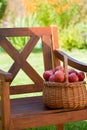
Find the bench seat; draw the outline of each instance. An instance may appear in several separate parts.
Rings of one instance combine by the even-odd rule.
[[[46,126],[51,125],[55,123],[60,123],[60,124],[64,122],[64,123],[78,121],[84,119],[82,120],[86,120],[87,116],[86,117],[87,111],[87,107],[84,108],[84,109],[77,111],[79,110],[67,109],[57,109],[53,110],[45,106],[43,102],[43,97],[41,96],[35,96],[35,97],[19,98],[15,99],[11,99],[11,115],[13,116],[11,116],[13,123],[15,127],[15,129],[29,128],[40,127],[40,123],[42,127],[43,126]]]

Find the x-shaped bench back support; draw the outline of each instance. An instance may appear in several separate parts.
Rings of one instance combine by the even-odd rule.
[[[35,86],[42,86],[43,82],[43,79],[41,77],[35,70],[26,60],[27,58],[30,54],[40,38],[41,38],[42,42],[43,57],[44,63],[44,68],[45,70],[50,69],[52,69],[53,65],[53,62],[54,56],[52,56],[52,51],[56,48],[58,48],[57,39],[57,35],[56,37],[52,37],[54,34],[55,29],[56,31],[56,27],[47,27],[49,28],[45,27],[44,28],[42,27],[38,27],[36,28],[8,28],[0,29],[0,45],[8,54],[14,61],[14,62],[9,70],[10,74],[11,72],[13,77],[12,81],[13,80],[21,68],[27,75],[28,75],[35,84]],[[30,38],[20,53],[17,50],[8,39],[8,37],[17,37],[21,36],[19,37],[24,36],[29,36]],[[52,44],[55,43],[55,39],[56,40],[56,44]]]

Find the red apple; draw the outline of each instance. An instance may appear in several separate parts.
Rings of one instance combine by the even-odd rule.
[[[48,81],[50,76],[53,75],[53,70],[48,70],[43,73],[43,78],[47,81]]]
[[[60,66],[58,66],[54,69],[54,73],[55,72],[59,70],[63,71],[64,73],[64,67]]]
[[[56,83],[57,82],[63,82],[65,79],[65,75],[63,71],[59,70],[57,71],[56,71],[54,75]]]
[[[85,78],[85,76],[84,72],[80,71],[82,72],[78,72],[78,73],[77,76],[78,74],[79,81],[83,81]]]
[[[79,79],[77,75],[75,74],[77,73],[72,73],[70,74],[69,74],[68,78],[69,82],[77,82]]]
[[[49,79],[50,82],[55,82],[55,79],[54,74],[50,76]]]
[[[76,73],[77,76],[77,71],[73,69],[69,69],[68,72],[69,74],[74,73]]]

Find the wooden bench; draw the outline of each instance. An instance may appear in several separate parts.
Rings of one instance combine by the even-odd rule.
[[[78,121],[87,119],[87,108],[80,110],[59,109],[53,110],[47,108],[44,104],[42,95],[40,96],[25,97],[11,99],[9,95],[37,92],[41,92],[43,89],[43,79],[37,71],[28,63],[26,59],[30,54],[40,38],[41,38],[42,42],[42,49],[44,66],[44,70],[46,70],[51,69],[60,64],[60,60],[63,62],[65,53],[60,50],[59,51],[58,36],[57,27],[55,26],[51,26],[53,27],[44,27],[24,28],[0,28],[0,45],[8,54],[14,61],[10,68],[9,68],[8,72],[4,72],[1,67],[0,74],[0,94],[1,98],[0,105],[0,130],[19,130],[27,128],[31,128],[43,126],[55,125],[57,126],[56,130],[63,130],[63,124],[69,122]],[[32,84],[28,84],[12,86],[11,84],[20,69],[22,69],[28,77],[30,77],[34,83]],[[16,37],[14,36],[19,37],[17,36],[23,37],[30,36],[30,38],[28,42],[27,42],[25,46],[20,53],[15,48],[8,39],[10,37]],[[72,58],[68,56],[69,61],[69,65],[83,71],[87,72],[87,65],[77,61]],[[38,62],[38,57],[37,60]]]

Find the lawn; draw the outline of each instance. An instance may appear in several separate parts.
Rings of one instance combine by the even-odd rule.
[[[42,76],[44,70],[43,63],[42,55],[40,50],[34,50],[32,54],[31,52],[31,54],[27,60],[30,64],[34,66],[34,67],[37,71]],[[74,58],[85,63],[87,63],[87,57],[86,59],[87,53],[87,51],[85,50],[74,50],[76,49],[73,50],[70,52],[67,51],[67,55],[68,54]],[[80,121],[82,122],[78,122],[65,124],[64,129],[67,130],[86,130],[87,128],[87,121]],[[11,63],[13,63],[13,60],[8,56],[4,53],[0,52],[0,60],[1,58],[0,63],[0,68],[1,68],[6,71],[7,71],[10,66]],[[24,74],[22,70],[20,70],[20,71],[12,84],[14,85],[17,84],[25,83],[25,80],[27,83],[31,83],[32,82],[30,78],[29,80],[28,77]],[[38,128],[26,129],[29,130],[54,130],[56,129],[55,126],[50,126],[46,127],[42,127]]]

